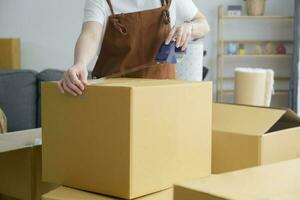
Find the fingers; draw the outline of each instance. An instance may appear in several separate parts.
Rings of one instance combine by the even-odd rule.
[[[188,32],[184,32],[182,35],[181,40],[179,46],[182,47],[183,47],[183,46],[186,42],[188,39]]]
[[[82,90],[78,87],[76,83],[75,83],[71,80],[70,76],[74,76],[73,75],[67,72],[66,71],[64,78],[64,85],[66,85],[69,90],[67,90],[67,91],[71,90],[73,94],[74,92],[76,95],[74,96],[80,95],[82,94]],[[65,90],[65,87],[64,88]]]
[[[176,46],[177,48],[182,47],[183,51],[184,50],[188,47],[187,46],[192,34],[192,26],[188,23],[184,23],[184,24],[178,27],[177,26],[175,33],[174,30],[176,28],[173,28],[168,37],[166,41],[166,44],[172,40],[172,39],[176,38]]]
[[[84,85],[85,87],[87,84],[87,77],[88,75],[86,70],[85,70],[80,74],[79,78],[80,80]]]
[[[64,90],[62,84],[63,81],[62,80],[58,82],[58,86],[59,90],[62,94],[64,94]]]
[[[175,27],[173,27],[168,36],[165,42],[165,44],[167,44],[168,45],[173,39],[175,35],[177,28]]]
[[[176,46],[177,48],[181,46],[182,41],[184,38],[183,37],[184,35],[183,28],[181,27],[177,29],[176,36]]]
[[[186,50],[191,37],[191,34],[187,34],[187,35],[184,42],[183,41],[182,47],[182,51],[185,51]]]
[[[70,94],[74,96],[78,96],[75,92],[70,89],[69,88],[64,80],[63,82],[62,80],[62,85],[64,90],[68,92]]]
[[[73,86],[74,85],[76,85],[82,92],[84,89],[84,85],[79,79],[75,71],[71,69],[69,69],[67,73],[69,79]]]
[[[82,67],[78,65],[73,65],[69,70],[64,73],[64,76],[62,80],[58,82],[58,87],[61,93],[63,93],[67,92],[75,96],[82,95],[84,89],[87,84],[87,69],[83,68]]]

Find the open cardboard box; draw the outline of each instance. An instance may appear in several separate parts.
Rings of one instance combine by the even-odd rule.
[[[82,96],[76,97],[66,94],[62,94],[58,91],[56,83],[50,82],[42,84],[42,116],[43,138],[43,180],[71,187],[98,193],[129,199],[136,198],[171,187],[175,182],[193,179],[199,177],[211,175],[211,124],[212,86],[210,82],[192,82],[172,80],[162,80],[130,79],[122,78],[120,79],[111,79],[101,82],[94,81],[90,82]]]
[[[176,185],[174,189],[174,200],[223,200],[227,199],[234,200],[300,200],[300,175],[299,171],[300,167],[300,159],[299,159],[290,160],[268,165],[261,166],[217,175],[213,175],[209,177]]]
[[[57,187],[52,184],[45,183],[41,181],[41,129],[34,129],[25,131],[13,132],[4,134],[0,134],[0,194],[24,200],[37,200],[41,198],[41,195]]]
[[[42,200],[93,200],[122,200],[119,198],[117,198],[106,196],[99,194],[91,193],[84,191],[73,189],[68,187],[64,187],[62,186],[42,196]],[[173,200],[173,189],[167,189],[162,191],[144,196],[136,199],[134,200]]]
[[[212,147],[212,167],[213,173],[219,173],[241,169],[254,166],[267,164],[300,157],[300,118],[292,111],[288,109],[270,108],[239,105],[225,104],[213,104],[213,136]]]

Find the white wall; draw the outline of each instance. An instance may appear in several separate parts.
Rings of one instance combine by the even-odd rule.
[[[76,40],[80,31],[83,12],[84,0],[0,0],[0,37],[20,37],[22,44],[22,67],[28,69],[42,70],[46,68],[56,68],[65,69],[72,64],[73,58],[73,51]]]
[[[73,61],[73,53],[74,45],[80,31],[82,19],[84,0],[0,0],[0,37],[20,37],[22,41],[22,62],[23,68],[29,69],[42,70],[46,68],[56,68],[65,69],[71,65]],[[208,55],[204,60],[205,65],[212,68],[211,75],[213,75],[215,71],[217,52],[217,7],[221,4],[243,4],[244,0],[194,0],[198,7],[207,17],[211,26],[211,32],[205,40],[205,46],[208,51]],[[267,14],[278,15],[291,15],[293,11],[294,0],[267,0],[268,4],[267,10]],[[236,28],[229,26],[228,35],[231,36],[235,34],[237,37],[242,36],[253,38],[259,36],[256,31],[251,32],[247,26]],[[276,37],[290,35],[290,33],[285,35],[285,30],[281,28],[283,32],[278,35],[272,35]],[[253,27],[257,26],[252,24]]]

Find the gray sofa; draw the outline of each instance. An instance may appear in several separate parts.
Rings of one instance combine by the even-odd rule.
[[[40,112],[40,85],[41,81],[52,81],[61,79],[63,75],[63,71],[51,69],[47,69],[40,73],[30,70],[0,70],[0,106],[6,114],[8,123],[8,130],[9,132],[40,127],[41,123]]]
[[[37,128],[41,126],[40,93],[40,83],[43,81],[55,81],[60,80],[63,75],[64,71],[52,69],[47,69],[39,73],[35,71],[29,70],[0,70],[0,107],[5,113],[7,117],[8,121],[8,132],[23,130],[28,129]],[[89,72],[89,78],[91,78],[91,72]],[[207,72],[203,74],[206,76]]]

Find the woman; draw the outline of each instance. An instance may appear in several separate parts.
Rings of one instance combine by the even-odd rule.
[[[99,47],[101,50],[96,64],[92,73],[93,77],[99,78],[141,67],[142,69],[125,75],[127,77],[164,79],[174,79],[176,74],[175,65],[169,64],[158,64],[154,63],[154,59],[160,46],[164,42],[168,45],[172,40],[176,41],[176,46],[186,50],[190,38],[200,38],[206,35],[209,31],[209,27],[206,18],[197,8],[191,0],[86,0],[84,21],[81,34],[77,42],[75,49],[75,54],[74,65],[64,74],[64,78],[58,84],[59,88],[62,93],[67,92],[75,96],[81,95],[83,92],[87,83],[87,65],[95,56]]]

